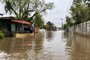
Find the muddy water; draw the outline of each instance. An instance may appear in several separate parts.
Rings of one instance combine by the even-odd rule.
[[[86,38],[86,36],[71,34],[70,32],[69,34],[65,33],[62,31],[51,31],[53,32],[45,31],[40,31],[40,33],[37,33],[35,36],[35,37],[23,39],[7,38],[2,39],[4,40],[0,40],[0,60],[90,60],[90,38]]]

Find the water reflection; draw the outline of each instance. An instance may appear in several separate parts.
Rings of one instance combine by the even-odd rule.
[[[68,54],[71,59],[71,54],[72,48],[71,50],[72,41],[70,33],[64,32],[63,35],[64,33],[64,37],[66,41],[66,48],[65,48],[67,52],[67,56]]]
[[[2,39],[4,40],[0,40],[0,60],[90,60],[90,38],[86,36],[73,34],[71,33],[65,33],[62,31],[50,31],[52,32],[44,31],[40,31],[40,33],[36,33],[35,37],[23,39],[7,38]]]
[[[53,31],[46,31],[46,39],[47,37],[49,41],[53,36]]]
[[[70,56],[71,56],[71,60],[90,60],[90,56],[89,58],[90,54],[90,38],[87,37],[87,36],[76,34],[72,34],[74,35],[67,35],[70,37],[67,37],[67,42],[66,46],[67,46],[66,50],[68,51]],[[70,34],[69,32],[68,34]]]
[[[43,46],[44,38],[44,33],[42,32],[39,33],[36,33],[35,37],[34,38],[32,37],[33,38],[21,39],[10,38],[6,38],[2,40],[1,39],[0,46],[0,50],[2,51],[0,56],[1,57],[0,60],[2,57],[1,56],[4,56],[3,59],[12,60],[47,60],[47,59],[51,60],[48,58],[50,54],[49,52],[47,53],[44,48]],[[7,55],[7,59],[5,56],[5,55],[2,54],[3,52]]]
[[[10,38],[6,38],[2,40],[0,50],[3,51],[8,55],[9,55],[8,59],[11,60],[18,60],[23,59],[27,60],[27,55],[26,51],[29,49],[31,49],[32,45],[32,39],[20,39]],[[3,57],[3,59],[4,59],[4,58]]]

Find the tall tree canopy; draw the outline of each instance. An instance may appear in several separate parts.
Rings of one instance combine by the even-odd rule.
[[[54,3],[48,2],[50,3],[45,3],[45,1],[43,0],[1,0],[4,4],[5,5],[5,9],[6,13],[14,14],[15,15],[17,19],[22,19],[29,20],[33,19],[34,16],[39,13],[46,12],[44,11],[52,9],[54,5],[52,4]],[[38,12],[38,13],[37,14],[37,12]]]
[[[86,1],[88,0],[73,0],[73,3],[70,10],[71,10],[70,14],[71,12],[71,17],[66,17],[66,24],[64,25],[64,29],[69,29],[69,27],[73,26],[71,25],[76,25],[86,21],[90,20],[90,7],[87,6]]]
[[[73,4],[71,8],[71,13],[72,17],[76,24],[80,24],[79,23],[89,20],[88,19],[89,14],[88,16],[89,10],[88,8],[85,4],[85,0],[74,0],[73,3]]]
[[[39,12],[35,17],[33,21],[35,25],[36,26],[40,28],[42,28],[44,26],[44,22],[41,14]]]

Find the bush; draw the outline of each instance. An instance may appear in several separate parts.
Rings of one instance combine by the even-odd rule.
[[[1,30],[0,33],[0,39],[4,38],[4,34]]]

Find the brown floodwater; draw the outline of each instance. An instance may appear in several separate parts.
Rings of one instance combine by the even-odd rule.
[[[73,34],[71,33],[65,33],[61,30],[62,31],[50,31],[52,32],[46,31],[41,31],[34,36],[36,37],[29,38],[23,39],[25,38],[20,39],[12,38],[5,38],[2,40],[0,40],[0,60],[90,60],[90,38],[85,36]]]

